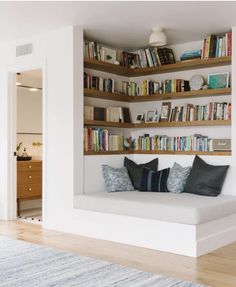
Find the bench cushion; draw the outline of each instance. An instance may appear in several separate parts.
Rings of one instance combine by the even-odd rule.
[[[170,193],[159,193],[130,191],[128,192],[120,192],[112,193],[100,192],[75,195],[75,207],[77,208],[106,213],[110,213],[128,216],[150,219],[171,222],[194,225],[200,224],[228,216],[236,213],[236,196],[224,195],[220,195],[217,197],[211,197],[185,193],[178,194]]]

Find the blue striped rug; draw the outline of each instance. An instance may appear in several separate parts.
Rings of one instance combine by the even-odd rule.
[[[111,263],[68,253],[12,239],[0,236],[0,286],[3,287],[89,287],[177,287],[203,287],[203,285],[196,284],[165,277],[146,272],[141,271]]]

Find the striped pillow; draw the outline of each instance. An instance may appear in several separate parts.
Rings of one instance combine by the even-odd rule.
[[[167,185],[167,181],[170,170],[170,168],[165,169],[158,171],[153,171],[149,169],[145,168],[143,168],[142,173],[141,183],[139,191],[154,192],[168,192]]]

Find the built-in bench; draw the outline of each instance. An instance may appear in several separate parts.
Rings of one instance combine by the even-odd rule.
[[[75,207],[88,210],[99,212],[116,214],[142,218],[185,224],[196,225],[223,218],[236,213],[236,196],[222,195],[215,197],[202,196],[185,193],[178,194],[170,193],[161,193],[147,192],[129,191],[127,192],[115,192],[111,193],[103,192],[97,192],[78,195],[75,198]]]

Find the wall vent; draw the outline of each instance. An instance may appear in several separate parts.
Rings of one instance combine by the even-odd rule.
[[[34,44],[31,43],[22,45],[16,47],[16,57],[24,56],[27,55],[32,54],[33,50],[33,45]]]

